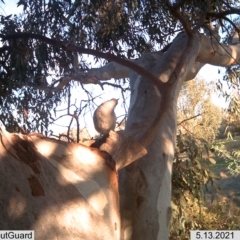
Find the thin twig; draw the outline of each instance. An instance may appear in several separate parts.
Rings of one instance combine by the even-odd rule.
[[[197,117],[203,115],[201,114],[205,114],[203,113],[205,112],[201,113],[198,114],[189,118],[185,119],[182,121],[176,124],[179,125],[180,125],[185,122],[193,119]]]

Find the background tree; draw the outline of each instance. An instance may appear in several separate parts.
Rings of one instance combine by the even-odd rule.
[[[67,114],[77,121],[83,113],[83,105],[74,106],[74,111],[70,110],[71,89],[78,84],[86,93],[90,101],[95,99],[89,92],[84,85],[88,83],[104,85],[104,80],[129,78],[130,82],[124,80],[115,82],[113,86],[119,86],[121,93],[125,91],[124,86],[120,86],[124,81],[129,84],[131,95],[126,126],[124,133],[130,136],[147,149],[147,155],[119,172],[121,219],[121,234],[123,239],[168,239],[171,214],[171,178],[177,128],[177,98],[183,83],[194,78],[202,66],[207,63],[219,66],[227,66],[237,72],[240,57],[239,30],[236,24],[237,18],[233,21],[230,14],[239,14],[239,1],[207,1],[203,0],[157,1],[57,1],[53,0],[43,1],[19,0],[18,5],[23,6],[24,14],[12,16],[1,16],[1,33],[2,45],[0,53],[1,69],[1,97],[2,119],[6,127],[22,127],[24,132],[37,131],[48,134],[49,120],[53,121],[52,112],[66,96],[68,104]],[[100,68],[92,68],[90,63],[82,58],[82,54],[89,54],[112,61]],[[126,166],[129,159],[125,157],[124,162],[122,166]],[[130,61],[125,58],[140,58]],[[222,40],[219,34],[224,33]]]
[[[240,127],[239,116],[238,112],[234,111],[234,109],[231,113],[231,104],[230,102],[229,108],[224,111],[223,116],[223,120],[222,122],[220,131],[219,136],[221,138],[230,138],[234,136],[239,136],[240,132]]]
[[[177,136],[177,143],[173,165],[172,188],[172,199],[173,213],[171,223],[171,236],[175,239],[189,239],[191,229],[213,229],[210,227],[218,224],[210,220],[212,216],[206,209],[204,189],[208,189],[210,185],[212,187],[215,179],[215,175],[212,170],[212,164],[216,163],[215,159],[216,157],[210,148],[211,145],[205,140],[203,138],[199,138],[187,132],[186,134],[180,133]]]
[[[216,89],[216,85],[212,82],[207,85],[206,81],[197,79],[197,80],[184,83],[182,90],[180,92],[178,102],[178,120],[179,130],[183,133],[187,133],[197,137],[206,139],[208,141],[214,141],[217,137],[221,122],[222,122],[222,112],[224,111],[212,103],[212,94]]]
[[[172,189],[172,197],[173,213],[171,225],[171,236],[175,239],[189,239],[190,230],[195,228],[202,229],[209,229],[209,225],[205,222],[209,221],[209,216],[206,212],[205,207],[205,197],[202,189],[208,188],[209,184],[213,184],[215,178],[214,174],[211,170],[211,164],[215,163],[215,155],[210,149],[210,142],[214,140],[218,134],[219,127],[222,121],[222,110],[212,103],[212,95],[216,90],[216,85],[212,82],[208,83],[202,79],[195,79],[195,81],[189,81],[184,83],[179,94],[178,103],[178,130],[175,157],[173,164]]]

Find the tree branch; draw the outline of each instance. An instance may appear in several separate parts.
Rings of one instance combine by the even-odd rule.
[[[178,9],[184,2],[185,1],[181,0],[180,1],[173,6],[172,6],[170,2],[168,0],[166,4],[173,16],[177,18],[179,20],[188,36],[191,37],[193,36],[193,33],[189,24],[185,18],[184,20],[184,18],[181,14]]]
[[[96,50],[83,48],[67,42],[54,40],[44,36],[38,34],[28,33],[15,33],[17,34],[7,35],[0,34],[0,38],[2,38],[2,41],[11,40],[20,38],[29,39],[29,38],[41,40],[42,41],[53,46],[61,48],[65,50],[66,51],[74,51],[83,54],[88,54],[92,55],[112,61],[129,68],[136,72],[140,75],[146,78],[152,82],[158,89],[161,93],[162,92],[164,87],[164,83],[158,78],[153,74],[147,70],[133,62],[126,59],[121,58],[109,53],[104,53]]]
[[[225,17],[227,15],[233,14],[237,14],[240,15],[240,9],[235,8],[231,7],[230,8],[232,9],[224,11],[216,13],[217,12],[207,12],[206,15],[207,17],[211,17],[220,18],[218,19]]]
[[[240,36],[239,31],[240,33],[240,30],[233,21],[226,17],[223,17],[223,19],[229,22],[233,27],[238,34],[239,39],[238,40],[239,43]],[[232,44],[236,44],[236,42],[232,43],[234,42],[231,42]]]
[[[157,132],[158,132],[164,118],[164,116],[168,111],[169,107],[175,99],[172,98],[172,91],[175,91],[177,87],[181,82],[185,81],[191,66],[194,64],[196,55],[198,54],[199,48],[199,41],[197,40],[198,36],[188,37],[188,40],[185,46],[185,48],[181,54],[179,59],[175,66],[174,70],[171,74],[171,76],[167,83],[167,86],[165,86],[165,91],[162,93],[160,106],[156,117],[151,125],[145,133],[140,137],[139,141],[145,148],[149,145],[156,136]],[[176,39],[171,46],[174,50],[175,45],[179,47],[178,41]],[[193,48],[194,41],[195,39],[195,45]],[[178,75],[175,76],[176,70]]]
[[[176,124],[179,125],[180,125],[185,122],[193,119],[197,117],[202,115],[204,112],[202,113],[200,113],[196,115],[189,118],[185,119],[182,121]]]

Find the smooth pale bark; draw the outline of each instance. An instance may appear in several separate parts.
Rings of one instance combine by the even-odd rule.
[[[167,102],[168,106],[165,111],[164,118],[158,132],[157,136],[148,148],[148,154],[136,162],[127,167],[120,172],[120,185],[122,229],[122,239],[126,240],[135,239],[141,240],[148,239],[159,239],[164,240],[169,238],[169,227],[171,215],[171,185],[172,163],[174,155],[176,131],[177,126],[176,121],[176,108],[177,98],[180,88],[193,64],[199,50],[199,42],[196,36],[193,46],[179,75],[174,83]],[[129,117],[126,126],[126,131],[137,138],[150,127],[153,120],[159,114],[158,110],[162,100],[158,92],[151,82],[138,76],[134,73],[130,74],[132,97],[131,97]],[[169,79],[171,75],[171,70],[175,68],[184,49],[186,45],[186,35],[179,35],[173,43],[168,52],[161,60],[151,66],[144,66],[161,79]],[[146,60],[144,64],[150,64]]]
[[[196,61],[203,63],[207,63],[218,66],[224,66],[222,67],[235,65],[240,63],[240,44],[228,45],[224,44],[220,44],[214,39],[209,39],[209,37],[202,35],[200,35],[200,50],[198,55],[196,59]]]
[[[239,64],[240,54],[240,43],[235,43],[232,45],[221,44],[214,39],[204,35],[195,33],[199,35],[200,45],[200,49],[198,55],[195,60],[188,72],[185,80],[187,81],[193,79],[197,74],[203,65],[208,64],[219,66],[229,66]],[[125,67],[113,62],[111,62],[100,68],[94,68],[90,69],[85,77],[86,78],[85,83],[90,82],[96,82],[96,80],[108,80],[112,78],[125,78],[130,77],[131,69]],[[160,61],[165,54],[159,51],[160,52],[154,52],[145,54],[140,58],[136,60],[132,60],[140,65],[144,65],[140,62],[149,61],[153,62],[156,61]],[[92,78],[95,81],[91,81]]]
[[[122,228],[122,239],[159,239],[163,240],[168,239],[169,227],[169,223],[171,215],[171,208],[170,204],[171,196],[171,180],[172,162],[174,153],[176,130],[176,104],[178,93],[184,80],[186,81],[194,78],[203,65],[207,63],[222,66],[226,66],[237,64],[240,56],[240,45],[230,45],[220,44],[215,40],[203,35],[195,33],[194,43],[188,56],[187,64],[183,65],[181,73],[175,77],[176,84],[175,91],[171,92],[172,97],[166,112],[157,136],[148,149],[148,154],[143,158],[120,171],[119,177],[120,185]],[[103,67],[98,69],[91,69],[87,74],[86,78],[98,80],[105,80],[116,77],[130,77],[131,83],[131,99],[129,111],[129,116],[126,127],[126,132],[138,140],[148,127],[149,128],[158,111],[161,98],[159,91],[148,80],[143,78],[125,67],[123,67],[116,63],[110,63]],[[159,77],[162,81],[167,82],[173,72],[180,54],[188,39],[180,36],[165,54],[158,52],[145,54],[139,59],[134,61]]]
[[[169,231],[169,224],[171,216],[171,180],[172,162],[174,154],[176,131],[176,105],[178,93],[183,82],[187,79],[194,77],[199,70],[204,65],[195,61],[199,48],[199,41],[197,35],[187,60],[175,82],[167,102],[168,106],[163,119],[162,124],[155,139],[149,147],[147,156],[132,164],[121,171],[119,175],[121,203],[122,231],[122,239],[126,240],[135,239],[159,239],[163,240],[168,239]],[[110,63],[102,68],[90,70],[89,75],[90,78],[106,79],[115,76],[128,77],[124,74],[129,74],[131,85],[131,98],[129,110],[129,117],[126,126],[126,132],[136,139],[140,139],[143,134],[150,128],[153,121],[159,113],[159,107],[162,99],[159,91],[149,80],[143,78],[134,72],[115,63]],[[184,34],[178,36],[170,48],[167,53],[151,53],[147,54],[135,61],[141,66],[153,73],[164,82],[167,82],[173,72],[186,45],[187,39]],[[116,74],[117,70],[122,72]]]
[[[109,154],[94,148],[90,148],[80,144],[68,143],[53,139],[47,138],[39,134],[22,135],[20,134],[10,134],[1,126],[0,134],[0,230],[35,230],[35,239],[39,240],[52,239],[91,239],[95,240],[112,239],[120,239],[120,225],[118,179],[118,175],[115,162]],[[147,152],[132,139],[122,134],[111,132],[107,145],[108,150],[117,152],[118,147],[125,146],[124,151],[124,156],[128,156],[128,164],[132,162],[129,156],[136,155],[137,151],[139,158]],[[118,155],[114,155],[115,159],[125,159],[118,152]],[[131,142],[131,150],[124,141]],[[119,160],[117,162],[119,166],[124,167],[125,160],[121,165]],[[122,144],[118,144],[121,140]]]

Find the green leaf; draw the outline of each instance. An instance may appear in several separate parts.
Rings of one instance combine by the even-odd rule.
[[[216,164],[216,160],[215,159],[210,157],[209,160],[212,164]]]

